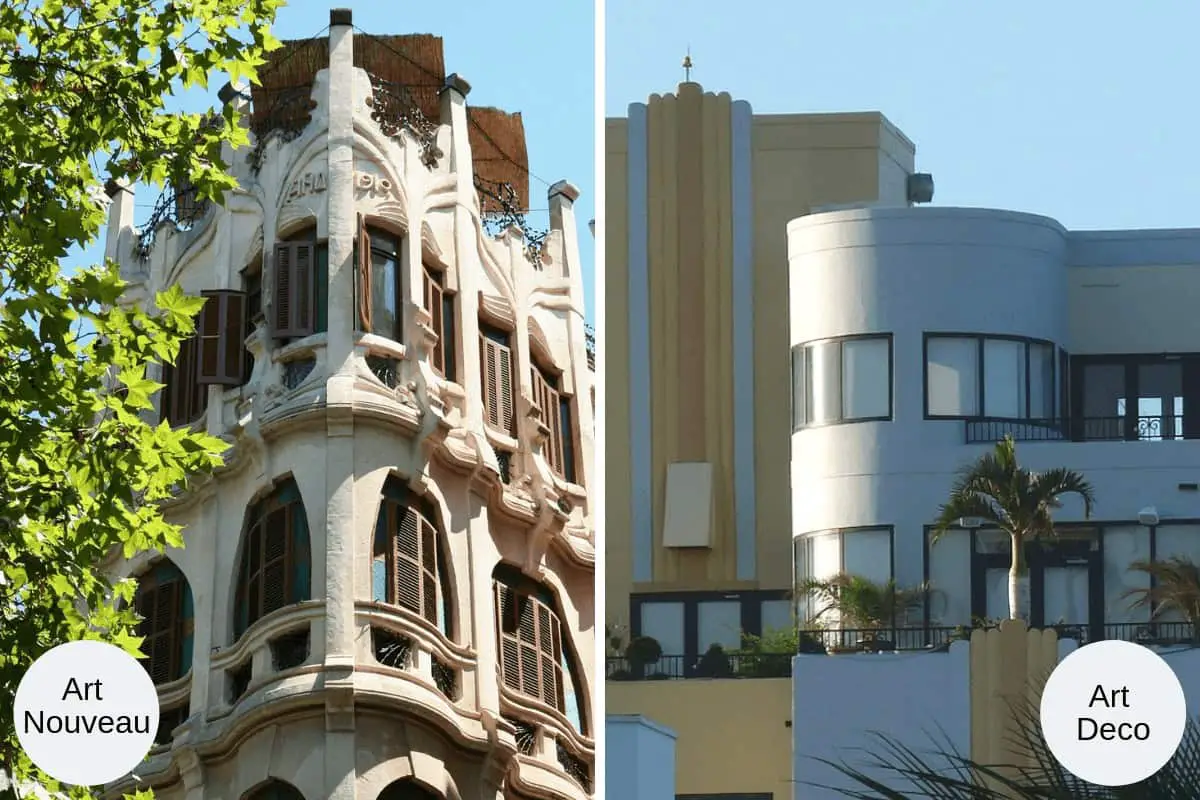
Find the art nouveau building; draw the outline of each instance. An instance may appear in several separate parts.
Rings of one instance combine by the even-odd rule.
[[[130,301],[145,300],[172,283],[209,298],[177,362],[162,368],[161,418],[223,437],[231,444],[223,469],[170,504],[168,518],[184,526],[185,547],[162,558],[145,553],[113,568],[136,577],[150,671],[160,690],[162,717],[157,747],[136,775],[164,798],[581,798],[591,794],[594,710],[591,706],[594,548],[592,517],[593,388],[585,338],[574,186],[562,182],[549,189],[550,231],[533,232],[520,213],[531,205],[521,116],[467,105],[468,83],[444,72],[439,38],[355,36],[349,11],[334,10],[328,37],[287,44],[262,71],[262,86],[221,94],[248,114],[252,147],[226,154],[240,183],[221,208],[196,202],[184,184],[170,188],[150,226],[134,228],[132,192],[113,186],[107,249],[131,282]]]

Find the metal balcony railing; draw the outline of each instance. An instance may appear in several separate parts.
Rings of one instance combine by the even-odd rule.
[[[1038,442],[1063,441],[1158,441],[1200,438],[1196,433],[1185,434],[1182,416],[1157,415],[1151,416],[1076,417],[1069,419],[1018,420],[985,418],[967,420],[965,424],[966,444],[994,443],[1010,435],[1015,441]]]
[[[689,655],[665,654],[652,663],[639,664],[622,657],[608,657],[606,665],[606,679],[610,681],[644,681],[694,679],[787,678],[791,676],[793,653],[736,652],[732,651],[715,655]],[[813,655],[847,653],[933,652],[946,651],[954,641],[969,640],[973,626],[930,626],[880,629],[848,629],[806,630],[801,633],[799,653]],[[1200,646],[1200,625],[1184,621],[1092,624],[1060,624],[1045,626],[1056,631],[1060,639],[1073,639],[1081,646],[1097,640],[1118,640],[1134,642],[1149,646]]]

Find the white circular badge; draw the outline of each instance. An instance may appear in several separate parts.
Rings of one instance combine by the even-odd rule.
[[[1126,641],[1099,641],[1077,649],[1061,661],[1045,684],[1040,709],[1040,719],[1044,737],[1053,756],[1072,774],[1092,784],[1109,787],[1124,786],[1144,780],[1164,767],[1179,747],[1187,724],[1186,696],[1176,674],[1164,659],[1148,648]]]
[[[154,742],[159,721],[158,693],[149,675],[135,658],[117,646],[98,641],[84,640],[59,645],[39,657],[22,677],[15,696],[14,717],[18,739],[31,761],[40,769],[62,783],[80,786],[94,786],[114,781],[129,773],[145,759]]]

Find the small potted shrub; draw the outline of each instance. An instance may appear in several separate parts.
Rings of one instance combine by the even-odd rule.
[[[658,641],[651,637],[645,636],[639,636],[630,640],[625,649],[625,657],[633,674],[653,679],[654,675],[646,675],[645,669],[659,661],[662,656],[662,648]]]
[[[728,656],[721,645],[713,644],[699,660],[696,670],[698,677],[709,678],[728,678],[733,677],[733,670]]]

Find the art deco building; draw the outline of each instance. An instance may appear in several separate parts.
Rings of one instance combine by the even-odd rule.
[[[526,222],[530,189],[521,116],[467,105],[468,83],[443,68],[441,41],[433,36],[357,36],[348,10],[334,10],[327,37],[287,43],[262,70],[262,86],[222,91],[249,119],[251,147],[225,154],[241,184],[220,206],[198,202],[183,180],[168,188],[148,226],[135,227],[133,193],[112,185],[107,249],[131,282],[128,301],[146,301],[171,284],[208,299],[176,363],[161,368],[160,418],[222,436],[231,444],[222,469],[172,502],[165,513],[184,528],[185,547],[160,557],[147,553],[113,565],[118,574],[138,576],[147,667],[159,688],[163,718],[156,749],[135,775],[167,800],[299,798],[580,798],[590,795],[594,764],[593,653],[593,383],[585,335],[574,187],[562,181],[549,189],[550,230],[538,233]]]
[[[788,653],[767,660],[730,658],[734,674],[763,680],[712,680],[722,674],[701,668],[702,655],[715,643],[731,653],[740,649],[742,636],[787,629],[792,623],[792,493],[789,484],[791,413],[788,222],[830,204],[863,203],[907,207],[914,182],[915,147],[880,113],[756,114],[749,103],[686,81],[676,90],[630,105],[627,116],[607,120],[606,141],[605,387],[605,480],[606,618],[624,644],[632,635],[654,638],[663,652],[651,671],[686,680],[645,681],[617,654],[610,660],[605,709],[614,714],[643,714],[677,733],[677,790],[680,795],[765,798],[791,796],[791,685]]]

